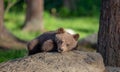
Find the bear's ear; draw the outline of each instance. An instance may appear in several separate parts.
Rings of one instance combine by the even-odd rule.
[[[79,39],[79,34],[74,34],[73,36],[76,41]]]
[[[59,28],[57,31],[58,34],[64,33],[65,32],[64,28]]]

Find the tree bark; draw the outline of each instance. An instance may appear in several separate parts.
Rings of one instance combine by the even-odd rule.
[[[3,22],[4,10],[3,0],[0,0],[0,31],[3,30]]]
[[[27,31],[25,30],[30,31],[43,31],[44,30],[43,19],[43,2],[45,1],[41,0],[26,0],[27,5],[26,18],[25,23],[23,29],[23,30]]]
[[[100,17],[100,24],[98,36],[98,47],[97,51],[101,53],[104,59],[105,65],[116,66],[116,67],[120,67],[120,0],[102,0],[101,16]]]
[[[26,42],[19,39],[14,36],[7,31],[4,25],[4,0],[0,0],[0,48],[23,48],[24,47],[25,49],[25,44]]]

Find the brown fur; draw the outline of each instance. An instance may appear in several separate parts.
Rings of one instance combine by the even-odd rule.
[[[65,32],[63,28],[59,28],[58,30],[54,31],[46,32],[41,35],[38,37],[34,39],[28,43],[28,47],[29,55],[30,55],[40,52],[64,52],[69,51],[73,49],[77,46],[77,41],[79,37],[79,34],[72,35],[66,32],[66,30]]]

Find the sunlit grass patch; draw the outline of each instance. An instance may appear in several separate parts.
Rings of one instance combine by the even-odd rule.
[[[81,35],[81,38],[83,38],[88,35],[94,33],[98,31],[98,18],[96,17],[86,17],[72,18],[64,18],[66,19],[51,17],[53,18],[48,19],[48,21],[44,21],[45,23],[45,28],[49,30],[55,30],[56,28],[63,27],[68,29],[72,29],[73,30]]]
[[[53,30],[55,30],[60,27],[71,29],[75,31],[75,32],[80,34],[81,36],[81,38],[83,38],[88,35],[94,33],[98,31],[98,17],[85,17],[69,18],[64,18],[54,17],[49,14],[45,12],[44,15],[44,23],[45,27],[44,25],[46,31]],[[15,13],[10,13],[6,15],[5,16],[5,24],[8,30],[13,33],[13,34],[21,39],[27,40],[31,40],[32,39],[40,34],[40,32],[29,32],[31,33],[23,32],[21,29],[21,28],[24,23],[25,15],[22,13],[17,14]]]

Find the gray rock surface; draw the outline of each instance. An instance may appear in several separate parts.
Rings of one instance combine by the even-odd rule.
[[[106,71],[109,72],[120,72],[120,67],[116,67],[106,66]]]
[[[93,33],[95,34],[92,34],[82,39],[81,39],[79,43],[82,44],[83,43],[96,44],[97,42],[97,38],[98,34],[97,33]]]
[[[88,51],[86,52],[91,51],[92,52],[96,50],[97,46],[97,33],[93,33],[95,34],[92,34],[78,41],[78,45],[77,49],[83,51]]]
[[[77,51],[69,51],[71,52],[61,53],[40,53],[30,56],[25,57],[20,59],[13,60],[3,63],[0,64],[0,72],[104,72],[105,68],[103,62],[103,60],[100,54],[98,53],[85,52]]]

